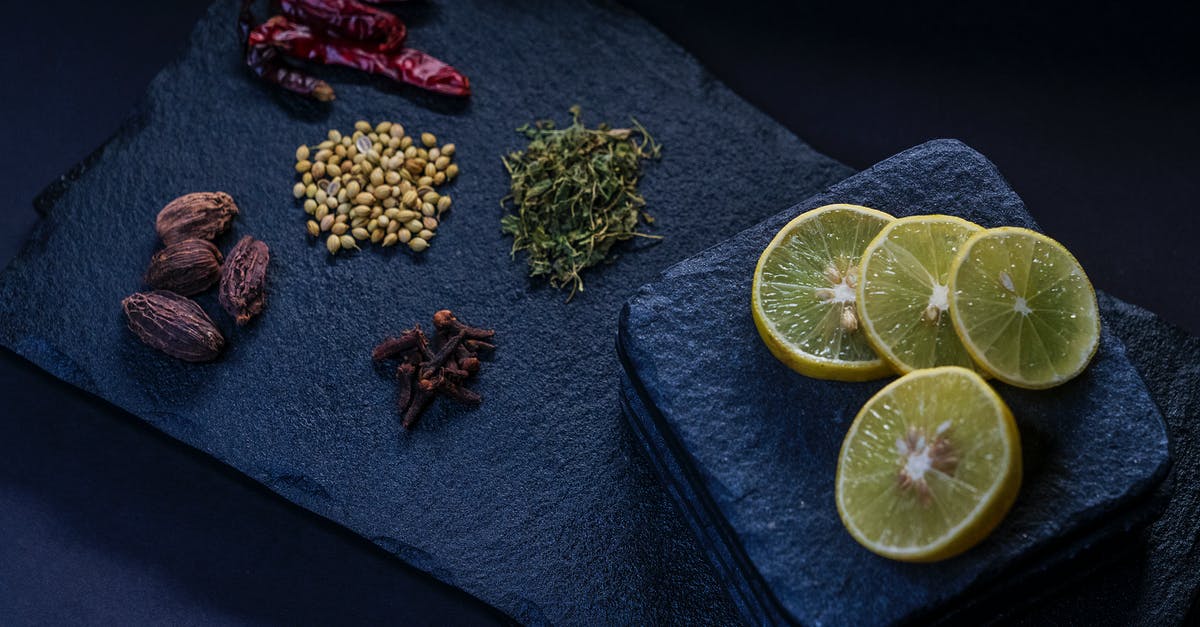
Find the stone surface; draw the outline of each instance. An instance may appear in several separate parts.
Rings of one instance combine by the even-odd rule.
[[[476,93],[468,102],[450,102],[347,71],[319,69],[339,93],[328,108],[286,96],[250,77],[241,64],[234,29],[237,1],[221,0],[198,25],[184,56],[154,80],[136,117],[91,159],[42,199],[43,219],[22,254],[0,278],[0,342],[43,368],[240,470],[296,503],[355,531],[416,566],[529,623],[631,624],[672,620],[723,624],[737,616],[706,561],[619,418],[618,363],[612,347],[620,306],[642,284],[670,265],[849,174],[849,169],[821,155],[716,82],[689,56],[635,15],[605,3],[465,1],[415,5],[411,42],[470,75]],[[647,166],[642,188],[663,240],[624,246],[617,262],[585,275],[586,291],[572,300],[527,278],[523,259],[509,259],[510,240],[499,233],[499,200],[508,190],[500,155],[524,145],[514,128],[542,116],[565,121],[571,104],[582,104],[586,122],[623,124],[634,115],[665,145],[663,159]],[[462,177],[446,190],[456,201],[430,250],[418,259],[403,251],[369,250],[332,259],[304,231],[304,214],[291,198],[294,149],[360,119],[391,119],[457,144]],[[217,242],[224,252],[244,234],[253,234],[272,248],[266,312],[246,327],[235,329],[210,294],[199,299],[230,341],[219,361],[199,366],[177,362],[143,346],[124,327],[119,301],[136,289],[156,244],[154,216],[165,203],[183,192],[215,190],[230,192],[242,210],[231,232]],[[403,433],[394,414],[395,385],[371,369],[369,350],[380,337],[428,319],[439,308],[452,308],[466,322],[497,328],[500,347],[475,386],[486,400],[477,410],[438,402],[413,433]],[[719,150],[751,144],[771,159],[740,159],[714,164]]]
[[[1130,361],[1135,365],[1165,418],[1170,438],[1172,465],[1167,479],[1157,490],[1159,498],[1168,500],[1160,517],[1136,535],[1113,544],[1111,557],[1103,565],[1059,590],[1057,594],[1030,607],[1022,624],[1060,624],[1165,625],[1200,622],[1196,606],[1200,574],[1200,518],[1200,424],[1200,340],[1163,321],[1149,311],[1101,293],[1100,303],[1106,325],[1124,341]]]
[[[1021,202],[988,160],[956,141],[935,141],[899,154],[668,270],[660,280],[643,287],[623,312],[619,343],[635,393],[628,413],[653,450],[669,451],[673,459],[656,461],[676,499],[696,514],[693,523],[743,611],[755,622],[783,615],[805,624],[854,624],[938,618],[963,606],[977,593],[1009,579],[1016,570],[1064,548],[1063,540],[1087,534],[1085,545],[1095,543],[1097,525],[1120,531],[1129,513],[1163,479],[1168,467],[1167,434],[1161,417],[1119,340],[1106,328],[1097,357],[1082,376],[1054,390],[1035,392],[997,385],[1021,425],[1026,475],[1016,507],[988,540],[963,556],[932,565],[901,564],[873,555],[857,545],[844,530],[832,502],[835,463],[845,430],[864,401],[882,386],[880,382],[848,383],[821,381],[797,375],[773,358],[759,339],[748,306],[753,269],[759,254],[780,227],[803,211],[834,202],[864,204],[900,216],[927,213],[955,214],[987,227],[1007,224],[1037,228]]]

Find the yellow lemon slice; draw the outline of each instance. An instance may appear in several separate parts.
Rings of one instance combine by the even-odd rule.
[[[949,315],[949,273],[956,256],[964,241],[984,228],[960,218],[941,215],[904,217],[887,225],[869,244],[862,259],[857,301],[862,328],[872,345],[898,372],[905,373],[918,369],[946,365],[976,368],[974,361],[957,336]]]
[[[1023,228],[1003,227],[978,233],[964,243],[951,271],[950,311],[955,330],[965,347],[980,366],[998,379],[1015,386],[1034,389],[1046,388],[1066,382],[1081,373],[1094,355],[1099,343],[1100,321],[1095,292],[1080,264],[1060,243],[1042,234]]]
[[[1006,404],[976,372],[959,367],[949,366],[914,371],[889,384],[867,402],[856,417],[843,442],[837,468],[835,496],[838,512],[847,530],[863,547],[886,558],[923,563],[945,559],[966,551],[984,539],[1006,515],[1019,491],[1022,473],[1020,441],[1016,425]]]
[[[808,211],[788,223],[774,238],[761,255],[754,274],[752,292],[752,314],[760,335],[771,352],[789,367],[807,376],[826,379],[858,381],[882,377],[891,373],[891,367],[877,355],[861,330],[855,301],[860,258],[867,245],[882,228],[895,218],[885,213],[857,205],[835,204]]]

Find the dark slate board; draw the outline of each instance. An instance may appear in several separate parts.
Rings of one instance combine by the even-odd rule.
[[[844,530],[832,503],[834,467],[845,430],[864,401],[881,387],[881,382],[843,383],[814,380],[792,372],[771,356],[759,339],[749,313],[750,284],[757,256],[781,226],[803,211],[834,202],[865,204],[900,216],[927,213],[956,214],[985,226],[1016,225],[1036,228],[1022,203],[989,161],[957,141],[934,141],[899,154],[668,270],[661,280],[643,287],[622,312],[619,345],[633,393],[627,395],[627,413],[653,453],[670,489],[690,516],[749,621],[775,621],[780,615],[805,624],[854,624],[936,618],[963,605],[972,593],[1012,578],[1014,569],[1046,555],[1067,537],[1087,533],[1093,545],[1097,526],[1143,499],[1166,474],[1169,460],[1164,422],[1120,341],[1106,329],[1096,359],[1081,377],[1052,391],[1034,392],[998,385],[1021,425],[1026,476],[1017,505],[989,540],[963,556],[933,565],[902,564],[873,555],[857,545]]]
[[[1064,624],[1163,625],[1198,623],[1197,593],[1200,584],[1200,480],[1200,340],[1163,321],[1149,311],[1101,293],[1100,303],[1106,325],[1125,343],[1127,356],[1138,370],[1165,418],[1170,438],[1172,464],[1168,478],[1158,487],[1156,497],[1168,501],[1160,517],[1133,537],[1122,538],[1106,547],[1112,555],[1098,568],[1057,589],[1055,594],[1031,606],[1020,624]]]
[[[198,24],[185,55],[155,78],[135,119],[41,203],[45,215],[23,253],[0,278],[0,342],[55,375],[109,401],[249,475],[299,505],[350,528],[412,564],[496,606],[522,622],[621,624],[669,621],[724,624],[737,616],[694,540],[678,518],[619,417],[617,358],[611,349],[621,303],[662,269],[849,174],[849,169],[818,153],[730,92],[663,35],[625,10],[603,3],[462,1],[415,6],[412,43],[457,65],[472,78],[475,94],[468,103],[449,102],[348,72],[324,71],[340,95],[330,108],[294,99],[252,79],[241,66],[234,29],[237,0],[222,0]],[[508,181],[498,157],[523,145],[514,128],[540,116],[562,119],[580,102],[590,123],[638,118],[665,144],[664,158],[647,167],[643,190],[664,240],[625,248],[619,261],[587,276],[587,290],[567,305],[564,294],[528,281],[523,260],[511,261],[497,221]],[[432,249],[417,260],[405,252],[372,251],[330,259],[304,235],[302,214],[290,197],[294,148],[361,119],[393,119],[457,144],[463,176],[448,190],[456,202]],[[202,366],[179,363],[144,347],[126,331],[118,303],[140,286],[140,278],[156,245],[153,218],[162,205],[178,194],[201,190],[227,190],[243,208],[233,232],[218,242],[226,250],[242,234],[253,234],[271,246],[270,294],[266,315],[243,330],[217,317],[231,344],[219,362]],[[394,385],[373,372],[368,356],[374,342],[446,306],[468,322],[496,327],[500,347],[476,386],[487,400],[476,411],[438,403],[413,433],[402,433],[393,412]],[[753,146],[756,158],[722,161],[720,182],[713,182],[713,155],[725,148]],[[212,314],[218,311],[210,295],[201,301]]]

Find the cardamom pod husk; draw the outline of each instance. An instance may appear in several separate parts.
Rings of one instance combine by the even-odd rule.
[[[221,305],[236,321],[237,325],[244,325],[253,317],[261,313],[265,306],[266,287],[266,271],[269,261],[269,250],[266,244],[249,236],[244,236],[229,253],[222,269],[218,298]]]
[[[211,240],[227,230],[231,221],[240,211],[229,194],[222,192],[198,192],[184,195],[172,200],[159,212],[156,222],[156,230],[163,242],[168,246],[187,239]]]
[[[210,242],[198,239],[187,239],[168,246],[158,252],[153,256],[144,281],[155,289],[168,290],[184,296],[190,296],[201,293],[216,284],[220,277],[222,256],[217,247]]]
[[[129,329],[144,343],[173,357],[190,362],[206,362],[217,358],[224,345],[224,338],[209,317],[195,301],[169,291],[156,290],[133,294],[122,301]]]

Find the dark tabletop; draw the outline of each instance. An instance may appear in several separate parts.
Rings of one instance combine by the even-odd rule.
[[[1045,229],[1075,251],[1098,287],[1151,309],[1195,334],[1200,332],[1200,266],[1194,260],[1200,136],[1200,83],[1184,60],[1197,21],[1171,7],[1142,3],[1083,15],[1032,4],[976,13],[928,8],[779,10],[766,3],[693,2],[686,13],[667,1],[628,1],[734,88],[824,153],[859,169],[929,137],[962,138],[997,163]],[[497,620],[486,607],[405,567],[373,546],[285,502],[252,481],[51,377],[5,351],[0,354],[0,391],[5,397],[0,442],[0,615],[31,622],[320,623],[344,622],[475,623]],[[0,67],[7,85],[1,118],[7,140],[0,161],[12,206],[1,215],[0,264],[14,256],[35,218],[30,199],[115,130],[153,75],[176,55],[207,1],[127,2],[116,5],[49,1],[12,7]],[[728,148],[753,159],[753,144]]]

